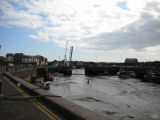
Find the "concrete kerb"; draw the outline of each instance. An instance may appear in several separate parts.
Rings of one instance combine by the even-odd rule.
[[[37,89],[39,88],[25,81],[24,80],[12,75],[9,73],[4,73],[4,75],[11,79],[15,84],[19,83],[21,84],[21,88],[26,89],[24,90],[30,93],[30,94],[34,95],[45,96],[42,99],[43,102],[47,104],[51,107],[52,107],[59,113],[66,118],[70,120],[109,120],[109,119],[98,114],[83,107],[66,100],[61,97],[57,97],[57,96],[46,91],[42,89]]]

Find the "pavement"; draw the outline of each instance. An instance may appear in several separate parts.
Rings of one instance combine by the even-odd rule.
[[[41,100],[36,98],[32,99],[26,99],[27,97],[31,97],[31,96],[20,88],[7,78],[2,75],[0,75],[0,80],[2,80],[1,93],[2,93],[1,95],[9,99],[4,99],[0,100],[0,119],[3,120],[67,120],[60,115],[52,108],[52,109],[42,103]]]

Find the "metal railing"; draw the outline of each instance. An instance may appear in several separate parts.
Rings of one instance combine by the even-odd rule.
[[[7,66],[0,66],[0,74],[7,72],[11,72],[22,71],[24,70],[36,68],[35,66],[31,66],[21,65],[14,65],[13,67]]]

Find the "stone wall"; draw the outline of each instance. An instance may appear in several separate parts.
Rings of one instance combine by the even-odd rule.
[[[30,69],[26,70],[15,72],[10,73],[15,76],[25,80],[29,82],[31,81],[32,77],[36,77],[36,69]]]

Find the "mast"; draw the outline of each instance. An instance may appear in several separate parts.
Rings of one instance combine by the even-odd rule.
[[[70,49],[70,56],[69,60],[70,60],[69,66],[71,67],[72,65],[72,57],[73,49],[73,45]]]
[[[66,42],[66,46],[64,58],[64,61],[67,61],[67,57],[66,56],[67,51],[68,39]]]

